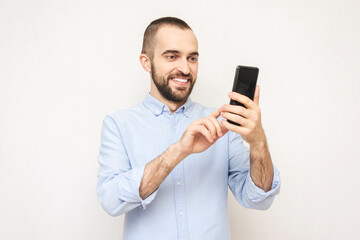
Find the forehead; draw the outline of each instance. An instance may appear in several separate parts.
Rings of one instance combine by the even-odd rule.
[[[165,50],[177,50],[182,53],[186,54],[187,53],[198,52],[198,43],[196,38],[192,30],[188,29],[182,29],[175,27],[169,26],[165,26],[160,28],[157,32],[155,37],[156,41],[155,44],[154,53],[162,54]]]

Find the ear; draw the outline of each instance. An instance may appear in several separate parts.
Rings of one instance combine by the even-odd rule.
[[[151,71],[151,61],[149,57],[145,54],[141,54],[139,58],[141,64],[144,70],[150,73]]]

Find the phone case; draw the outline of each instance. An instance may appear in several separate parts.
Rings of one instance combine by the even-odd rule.
[[[232,91],[237,92],[248,97],[252,100],[254,99],[254,96],[259,70],[257,67],[243,66],[239,65],[236,69],[233,87]],[[231,99],[230,102],[231,105],[237,105],[242,106],[246,108],[243,104]],[[240,126],[240,125],[230,120],[227,121],[231,123]]]

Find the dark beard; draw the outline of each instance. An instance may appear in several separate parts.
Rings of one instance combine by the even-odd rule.
[[[155,67],[151,64],[151,73],[152,79],[158,90],[163,97],[169,101],[177,103],[187,102],[186,101],[191,93],[194,85],[194,80],[192,76],[190,74],[186,75],[180,72],[176,74],[169,75],[167,79],[164,78],[166,77],[159,77],[156,73]],[[173,92],[169,85],[169,80],[175,77],[185,77],[189,78],[190,88],[189,86],[188,92],[186,87],[178,87],[177,90],[183,92],[187,91],[187,93],[183,95],[179,95]]]

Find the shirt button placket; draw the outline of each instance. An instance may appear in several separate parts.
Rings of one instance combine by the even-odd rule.
[[[188,239],[188,232],[186,215],[185,202],[185,191],[183,181],[184,183],[184,164],[182,160],[175,168],[173,176],[175,199],[175,204],[176,218],[178,234],[178,238],[182,240]],[[173,123],[173,132],[172,136],[174,137],[173,142],[180,138],[180,131],[178,122],[178,118],[182,118],[182,115],[175,113]]]

